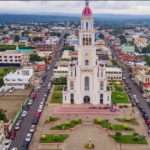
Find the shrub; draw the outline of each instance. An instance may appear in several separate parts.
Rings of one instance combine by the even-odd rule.
[[[87,143],[86,142],[85,147],[89,149],[93,149],[94,148],[94,144],[91,144]]]
[[[56,94],[58,95],[55,95],[55,98],[60,98],[60,95]]]
[[[46,140],[47,138],[47,136],[43,134],[41,137],[42,140]]]
[[[124,97],[123,95],[117,95],[116,98],[121,99],[125,98]]]
[[[70,121],[66,121],[66,125],[70,125]]]
[[[79,121],[79,119],[77,118],[75,118],[74,122],[78,123]]]
[[[121,135],[122,137],[121,132],[117,132],[115,133],[115,137],[117,140],[121,140]]]
[[[130,121],[131,119],[131,117],[130,116],[126,116],[125,119],[126,121]]]
[[[112,129],[115,127],[112,125],[110,125],[109,128]]]
[[[125,124],[123,125],[124,129],[129,129],[129,125],[127,124]]]
[[[61,125],[62,124],[58,123],[55,125],[59,128]]]
[[[139,134],[135,132],[134,132],[132,136],[133,136],[133,140],[136,141],[140,140],[139,139]]]
[[[102,121],[101,117],[100,119],[99,117],[96,121],[99,123],[103,122]]]
[[[54,135],[54,139],[56,142],[59,138],[59,135]]]

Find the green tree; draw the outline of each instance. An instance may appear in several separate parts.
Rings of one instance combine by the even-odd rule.
[[[100,32],[99,37],[100,39],[104,39],[104,35],[101,33]]]
[[[44,39],[41,37],[34,37],[33,40],[34,42],[41,41]]]
[[[18,35],[15,35],[15,39],[14,37],[15,41],[15,42],[19,42],[20,38]]]
[[[6,121],[7,120],[6,113],[5,115],[6,111],[7,110],[0,109],[0,120]]]
[[[115,135],[115,137],[117,140],[121,140],[122,134],[121,136],[121,132],[116,132]]]
[[[37,54],[31,54],[29,59],[31,63],[32,62],[37,61],[41,61],[40,55],[39,57]]]

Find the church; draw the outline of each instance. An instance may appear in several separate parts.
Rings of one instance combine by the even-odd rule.
[[[81,18],[81,28],[79,32],[79,38],[78,55],[78,59],[76,63],[70,63],[69,67],[68,68],[67,85],[64,89],[63,94],[63,104],[82,104],[86,103],[91,104],[111,104],[111,91],[109,87],[107,84],[106,69],[105,65],[102,61],[98,62],[96,59],[96,47],[94,46],[95,38],[95,31],[93,27],[93,20],[94,20],[91,9],[90,9],[88,0],[85,3],[85,7],[83,10]]]

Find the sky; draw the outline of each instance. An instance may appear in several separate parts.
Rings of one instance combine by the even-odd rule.
[[[85,3],[84,1],[68,1],[70,0],[62,1],[33,1],[27,0],[29,1],[0,1],[0,13],[4,13],[31,14],[48,14],[57,12],[58,13],[80,14],[81,14],[84,7]],[[108,14],[125,14],[144,15],[150,15],[150,1],[101,1],[95,0],[97,1],[90,1],[90,7],[92,10],[93,14],[103,14],[101,13]]]

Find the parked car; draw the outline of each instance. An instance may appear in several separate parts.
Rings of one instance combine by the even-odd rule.
[[[142,94],[143,99],[144,98],[147,98],[147,95],[146,94]]]
[[[41,80],[40,83],[41,85],[43,82],[43,80]]]
[[[48,94],[46,93],[45,92],[44,97],[46,97],[47,99]]]
[[[56,60],[54,57],[54,62]]]
[[[45,84],[41,85],[44,87],[47,85]]]
[[[6,140],[5,144],[2,150],[8,150],[12,142],[12,140],[8,139],[10,140]]]
[[[17,148],[13,147],[15,148],[10,149],[13,150],[17,150]]]
[[[9,91],[11,93],[15,90],[14,86],[13,88],[12,86]]]
[[[34,100],[30,99],[27,104],[28,105],[32,105],[33,101]]]
[[[33,126],[34,125],[37,125],[38,121],[39,118],[35,117],[34,117],[32,121]]]
[[[134,100],[136,104],[139,104],[139,101],[136,97]]]
[[[29,141],[30,142],[32,138],[33,133],[32,135],[32,133],[28,133],[25,139],[25,141]]]
[[[137,96],[135,95],[131,96],[134,98],[137,98]]]
[[[44,105],[45,103],[45,101],[41,101],[40,104],[40,105]]]
[[[146,113],[144,108],[143,108],[140,106],[138,106],[138,108],[142,114]]]
[[[36,93],[34,92],[32,96],[33,96],[34,99],[36,97]]]
[[[23,117],[21,116],[17,119],[19,120],[17,121],[22,123],[23,121]]]
[[[36,125],[32,125],[29,131],[29,132],[33,133],[35,131],[36,127]]]
[[[149,125],[150,125],[150,120],[148,120],[150,119],[146,120],[146,124]]]
[[[49,89],[47,89],[46,92],[48,95],[50,93]]]
[[[27,150],[29,146],[29,143],[31,142],[25,141],[24,142],[22,146],[21,150]]]
[[[16,135],[16,131],[12,130],[10,134],[9,139],[14,140],[14,139]]]
[[[28,111],[29,109],[29,107],[27,105],[24,109],[24,111]]]
[[[41,113],[37,111],[35,115],[35,117],[39,118],[41,114]]]
[[[46,97],[44,97],[43,96],[42,101],[46,101]]]
[[[39,107],[38,110],[38,112],[42,112],[43,108],[44,107]]]
[[[18,121],[16,124],[14,129],[17,130],[21,129],[20,128],[20,123],[22,123]]]
[[[37,88],[36,87],[35,92],[38,92],[40,90]]]
[[[3,92],[6,92],[10,89],[8,88],[7,87],[3,89]]]
[[[23,111],[22,113],[22,117],[25,117],[27,115],[27,111]]]
[[[143,116],[144,120],[148,120],[149,118],[147,114],[143,114]]]

